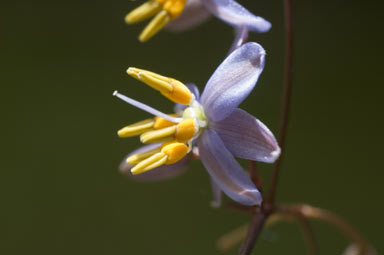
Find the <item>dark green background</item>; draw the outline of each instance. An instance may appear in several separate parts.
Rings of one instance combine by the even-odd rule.
[[[187,173],[176,179],[158,183],[137,183],[119,174],[116,168],[125,154],[139,146],[138,139],[119,139],[115,131],[124,126],[149,116],[111,96],[115,89],[163,111],[170,111],[173,105],[155,92],[124,74],[127,67],[136,66],[174,77],[184,82],[195,81],[201,89],[224,57],[233,39],[233,29],[215,18],[192,30],[178,34],[162,32],[144,45],[135,40],[144,25],[126,26],[123,21],[124,15],[140,3],[128,1],[5,1],[1,10],[1,52],[2,153],[0,187],[1,200],[0,254],[11,254],[223,254],[216,250],[215,243],[218,237],[249,221],[248,215],[223,209],[214,210],[209,207],[211,195],[207,173],[199,162],[194,162]],[[295,58],[295,76],[292,113],[278,197],[279,202],[305,202],[332,210],[352,223],[378,250],[382,250],[383,213],[383,99],[382,2],[378,1],[294,1],[296,31]],[[271,21],[274,26],[269,33],[261,35],[252,34],[250,39],[261,43],[267,52],[266,66],[257,87],[241,107],[256,115],[277,134],[281,93],[284,52],[283,13],[280,1],[240,1],[253,12]],[[305,254],[305,247],[296,224],[281,224],[265,231],[257,245],[254,254]],[[314,227],[322,254],[340,254],[349,242],[328,225],[315,222]],[[265,184],[270,176],[270,165],[260,165]],[[235,250],[225,254],[235,254]]]

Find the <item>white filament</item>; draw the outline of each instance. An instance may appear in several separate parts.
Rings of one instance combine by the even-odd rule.
[[[181,118],[173,117],[159,111],[147,105],[130,98],[126,96],[121,94],[117,92],[117,90],[113,92],[113,96],[115,96],[128,103],[138,108],[151,114],[155,116],[158,116],[172,122],[176,123],[180,123],[183,119]]]

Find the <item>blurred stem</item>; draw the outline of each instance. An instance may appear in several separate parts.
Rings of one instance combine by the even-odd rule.
[[[309,218],[320,220],[327,222],[333,225],[337,228],[343,233],[354,243],[359,247],[361,254],[365,254],[365,253],[370,247],[368,244],[354,228],[342,218],[331,212],[323,209],[314,207],[309,205],[301,204],[295,205],[284,205],[276,206],[275,211],[277,213],[289,214],[294,215],[300,215],[300,216],[308,219]]]
[[[314,234],[310,225],[307,219],[301,216],[297,218],[299,219],[298,220],[302,231],[304,239],[307,245],[308,253],[310,255],[318,255],[318,249],[317,244],[315,240]]]
[[[254,214],[248,228],[248,231],[244,241],[241,247],[240,246],[239,254],[242,255],[247,255],[251,254],[251,253],[259,235],[262,230],[267,217],[264,213],[260,212],[259,212],[255,214]]]
[[[292,5],[292,0],[283,0],[284,5],[285,23],[285,52],[286,56],[285,58],[284,75],[283,92],[281,114],[280,129],[280,133],[278,141],[282,151],[284,153],[286,137],[287,130],[289,117],[291,97],[293,78],[293,28]],[[270,205],[269,207],[273,207],[275,200],[278,181],[279,176],[282,157],[280,157],[275,163],[273,167],[273,174],[272,176],[267,199],[266,198],[266,203]]]

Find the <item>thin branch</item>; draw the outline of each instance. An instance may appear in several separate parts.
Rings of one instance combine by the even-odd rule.
[[[284,154],[285,143],[289,117],[291,97],[293,78],[293,25],[292,4],[292,0],[283,0],[284,5],[285,19],[285,34],[286,40],[285,49],[286,55],[285,59],[284,76],[284,89],[282,101],[281,118],[280,129],[280,133],[278,141],[281,148]],[[274,165],[273,169],[273,173],[266,202],[272,206],[274,205],[279,174],[282,157],[280,157]]]
[[[303,234],[304,240],[305,241],[307,246],[308,254],[313,255],[317,255],[318,253],[318,249],[311,226],[306,217],[305,217],[299,212],[295,212],[297,213],[292,212],[288,213],[275,210],[268,218],[265,225],[266,227],[270,227],[271,226],[282,221],[289,222],[293,221],[298,222],[301,230]]]
[[[310,225],[307,219],[303,217],[298,217],[298,219],[301,229],[302,230],[304,239],[307,245],[308,254],[311,255],[318,255],[318,248],[317,244],[315,240],[314,234]]]

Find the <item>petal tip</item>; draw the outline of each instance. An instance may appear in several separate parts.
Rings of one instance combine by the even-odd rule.
[[[277,149],[271,152],[271,156],[273,160],[273,162],[277,160],[281,154],[281,150],[280,147],[277,147]]]
[[[262,29],[260,29],[260,33],[265,33],[269,31],[272,27],[272,24],[268,21],[264,20],[264,25]]]
[[[247,189],[239,193],[244,198],[243,201],[237,201],[240,202],[242,204],[250,206],[258,205],[262,205],[261,204],[263,200],[262,197],[260,193],[257,189],[251,189],[253,190]]]
[[[281,150],[280,147],[277,147],[274,151],[270,152],[268,156],[264,156],[262,161],[261,159],[260,161],[267,163],[273,163],[279,158],[281,154]]]

